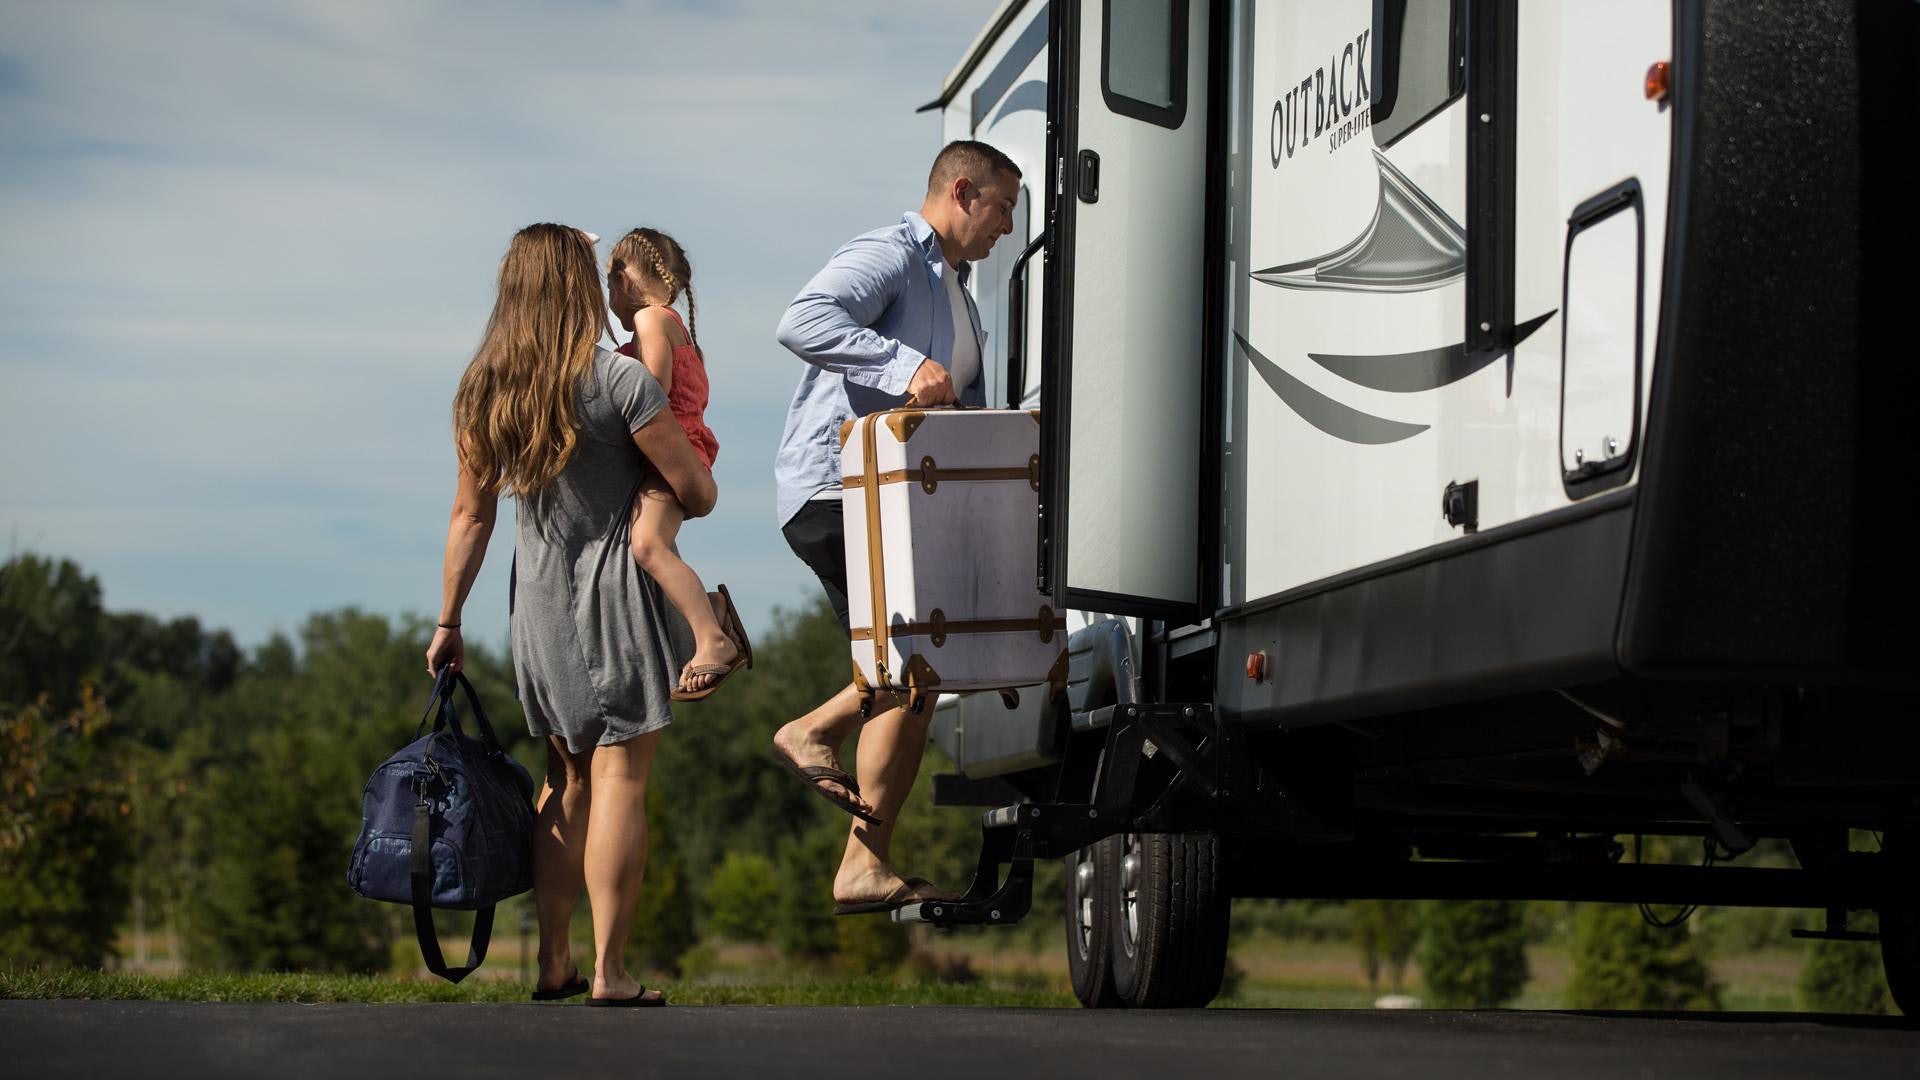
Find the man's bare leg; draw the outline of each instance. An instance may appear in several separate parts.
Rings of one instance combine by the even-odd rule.
[[[886,899],[904,880],[891,864],[890,846],[895,824],[916,779],[936,701],[930,694],[915,713],[897,707],[875,716],[862,728],[857,751],[857,779],[880,824],[854,821],[849,839],[834,885],[835,902],[848,903]]]
[[[840,746],[862,725],[859,710],[861,694],[850,682],[847,686],[812,711],[780,728],[772,738],[776,748],[801,767],[825,766],[843,770],[839,755]],[[840,784],[828,779],[819,779],[814,782],[829,791],[850,796],[868,812],[874,812],[872,796],[853,795]]]

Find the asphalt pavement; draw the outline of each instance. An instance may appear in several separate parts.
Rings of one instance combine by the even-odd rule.
[[[1743,1014],[1670,1015],[1514,1012],[1268,1010],[1100,1011],[933,1007],[677,1007],[643,1010],[496,1004],[370,1005],[200,1004],[148,1002],[0,1001],[0,1072],[13,1077],[263,1077],[272,1080],[337,1077],[371,1080],[590,1077],[816,1077],[834,1080],[1022,1080],[1045,1077],[1390,1077],[1401,1080],[1503,1076],[1578,1077],[1920,1077],[1920,1028],[1899,1019]]]

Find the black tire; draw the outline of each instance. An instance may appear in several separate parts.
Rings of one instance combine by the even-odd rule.
[[[1220,992],[1227,953],[1230,899],[1225,893],[1218,837],[1210,833],[1191,834],[1127,834],[1114,838],[1117,846],[1113,877],[1112,972],[1116,993],[1137,1008],[1203,1007]]]
[[[1112,974],[1111,955],[1114,920],[1114,877],[1119,841],[1112,836],[1063,859],[1066,897],[1065,928],[1070,979],[1075,996],[1086,1008],[1115,1008],[1128,1004],[1115,990]]]
[[[1897,1007],[1908,1017],[1920,1017],[1920,909],[1881,909],[1877,913],[1884,974],[1888,989]],[[1888,834],[1882,847],[1882,858],[1887,859],[1900,879],[1911,881],[1910,854],[1906,847],[1909,836]],[[1906,873],[1899,873],[1899,866],[1909,866]]]

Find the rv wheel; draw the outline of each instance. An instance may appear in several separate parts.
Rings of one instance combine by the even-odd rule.
[[[1118,858],[1119,838],[1109,837],[1080,850],[1065,859],[1066,927],[1069,973],[1075,995],[1086,1008],[1118,1007],[1127,1004],[1115,990],[1112,974],[1111,950],[1114,927],[1114,891],[1112,883]]]
[[[1226,958],[1230,904],[1221,875],[1219,839],[1212,833],[1190,834],[1123,834],[1112,839],[1117,845],[1113,890],[1112,973],[1116,993],[1130,1004],[1146,1008],[1201,1007],[1219,993]]]
[[[1920,1017],[1920,911],[1910,907],[1899,909],[1883,909],[1877,912],[1885,979],[1894,1002],[1907,1017]],[[1893,865],[1896,878],[1911,881],[1911,874],[1898,873],[1898,867],[1907,864],[1906,835],[1888,834],[1882,848],[1882,858],[1897,860]]]

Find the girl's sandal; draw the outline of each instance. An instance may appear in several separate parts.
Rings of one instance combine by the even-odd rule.
[[[717,616],[737,649],[736,658],[728,664],[689,665],[682,673],[682,685],[675,688],[670,694],[670,700],[690,702],[703,700],[715,691],[736,671],[743,667],[752,667],[753,661],[752,649],[726,586],[722,583],[717,594],[709,594]],[[709,685],[698,689],[685,689],[685,679],[702,676],[717,676]]]

